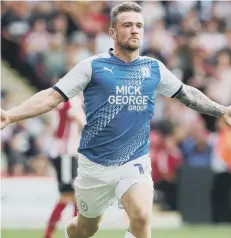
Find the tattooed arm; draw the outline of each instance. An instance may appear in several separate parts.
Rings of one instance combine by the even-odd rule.
[[[199,112],[223,119],[231,127],[231,106],[227,107],[220,105],[216,103],[211,100],[197,89],[183,84],[172,72],[168,70],[164,64],[158,61],[159,65],[160,79],[159,83],[157,86],[157,92],[168,97],[176,98],[182,103],[188,107]]]
[[[201,113],[220,118],[220,117],[224,119],[227,124],[231,126],[231,107],[226,107],[214,102],[197,89],[193,87],[185,85],[184,84],[181,90],[175,97],[177,99],[182,103],[188,107]]]

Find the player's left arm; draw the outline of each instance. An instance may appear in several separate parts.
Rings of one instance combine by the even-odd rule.
[[[230,126],[231,126],[231,106],[227,107],[221,105],[211,100],[199,90],[193,87],[185,85],[184,84],[181,90],[175,97],[175,98],[188,107],[201,113],[202,113],[219,118],[223,118],[226,123]]]
[[[157,92],[163,95],[168,97],[175,98],[188,107],[199,112],[213,116],[219,118],[223,118],[226,123],[231,127],[231,106],[227,107],[218,104],[218,103],[214,102],[196,88],[183,84],[172,72],[168,70],[162,62],[158,61],[159,65],[160,76],[160,80],[157,87]]]

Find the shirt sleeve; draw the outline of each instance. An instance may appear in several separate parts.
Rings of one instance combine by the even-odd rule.
[[[173,98],[179,94],[183,87],[183,84],[171,71],[167,69],[163,63],[159,61],[160,79],[160,81],[157,87],[157,92],[165,96]]]
[[[64,98],[66,102],[67,101],[73,97],[85,89],[91,80],[92,71],[91,60],[92,62],[92,57],[81,62],[72,69],[62,78],[55,84],[52,88],[59,92]]]

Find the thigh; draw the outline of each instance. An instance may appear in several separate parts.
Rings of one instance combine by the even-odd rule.
[[[116,187],[115,192],[117,199],[120,200],[127,190],[134,185],[139,183],[146,184],[148,188],[152,191],[152,196],[153,194],[153,181],[151,175],[151,164],[150,159],[148,156],[144,156],[132,161],[131,161],[124,165],[120,168],[120,172],[121,176],[119,181]]]
[[[139,219],[139,217],[143,218],[145,217],[149,219],[151,219],[152,212],[153,198],[153,191],[151,187],[146,183],[137,183],[133,185],[123,194],[123,195],[120,201],[123,207],[127,213],[130,219]]]
[[[136,160],[130,162],[122,168],[124,171],[123,175],[120,180],[116,188],[116,195],[122,205],[130,217],[132,213],[136,214],[141,212],[150,213],[151,215],[154,194],[153,183],[151,175],[151,166],[150,159],[148,156],[144,156]]]
[[[79,231],[83,231],[87,233],[93,234],[98,230],[100,223],[102,219],[102,216],[100,216],[93,218],[88,218],[84,216],[83,215],[78,213],[78,216],[76,217],[74,217],[70,220],[68,225],[66,226],[72,227],[71,229],[72,235],[79,237],[76,233],[76,232],[79,233]]]
[[[74,203],[72,204],[76,203],[75,195],[74,191],[72,192],[61,192],[60,195],[60,202],[65,203]]]
[[[111,186],[98,179],[84,176],[78,174],[74,184],[75,186],[75,193],[78,209],[80,214],[85,217],[88,218],[94,218],[99,217],[103,214],[110,204],[114,197],[114,187]]]
[[[81,214],[79,214],[77,218],[77,226],[82,228],[87,227],[87,228],[96,229],[98,228],[100,223],[102,219],[102,215],[98,216],[94,218],[88,218],[84,216]]]

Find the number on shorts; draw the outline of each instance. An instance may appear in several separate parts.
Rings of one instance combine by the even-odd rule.
[[[144,174],[144,170],[142,164],[138,163],[133,165],[136,167],[138,167],[139,171],[140,174]]]

